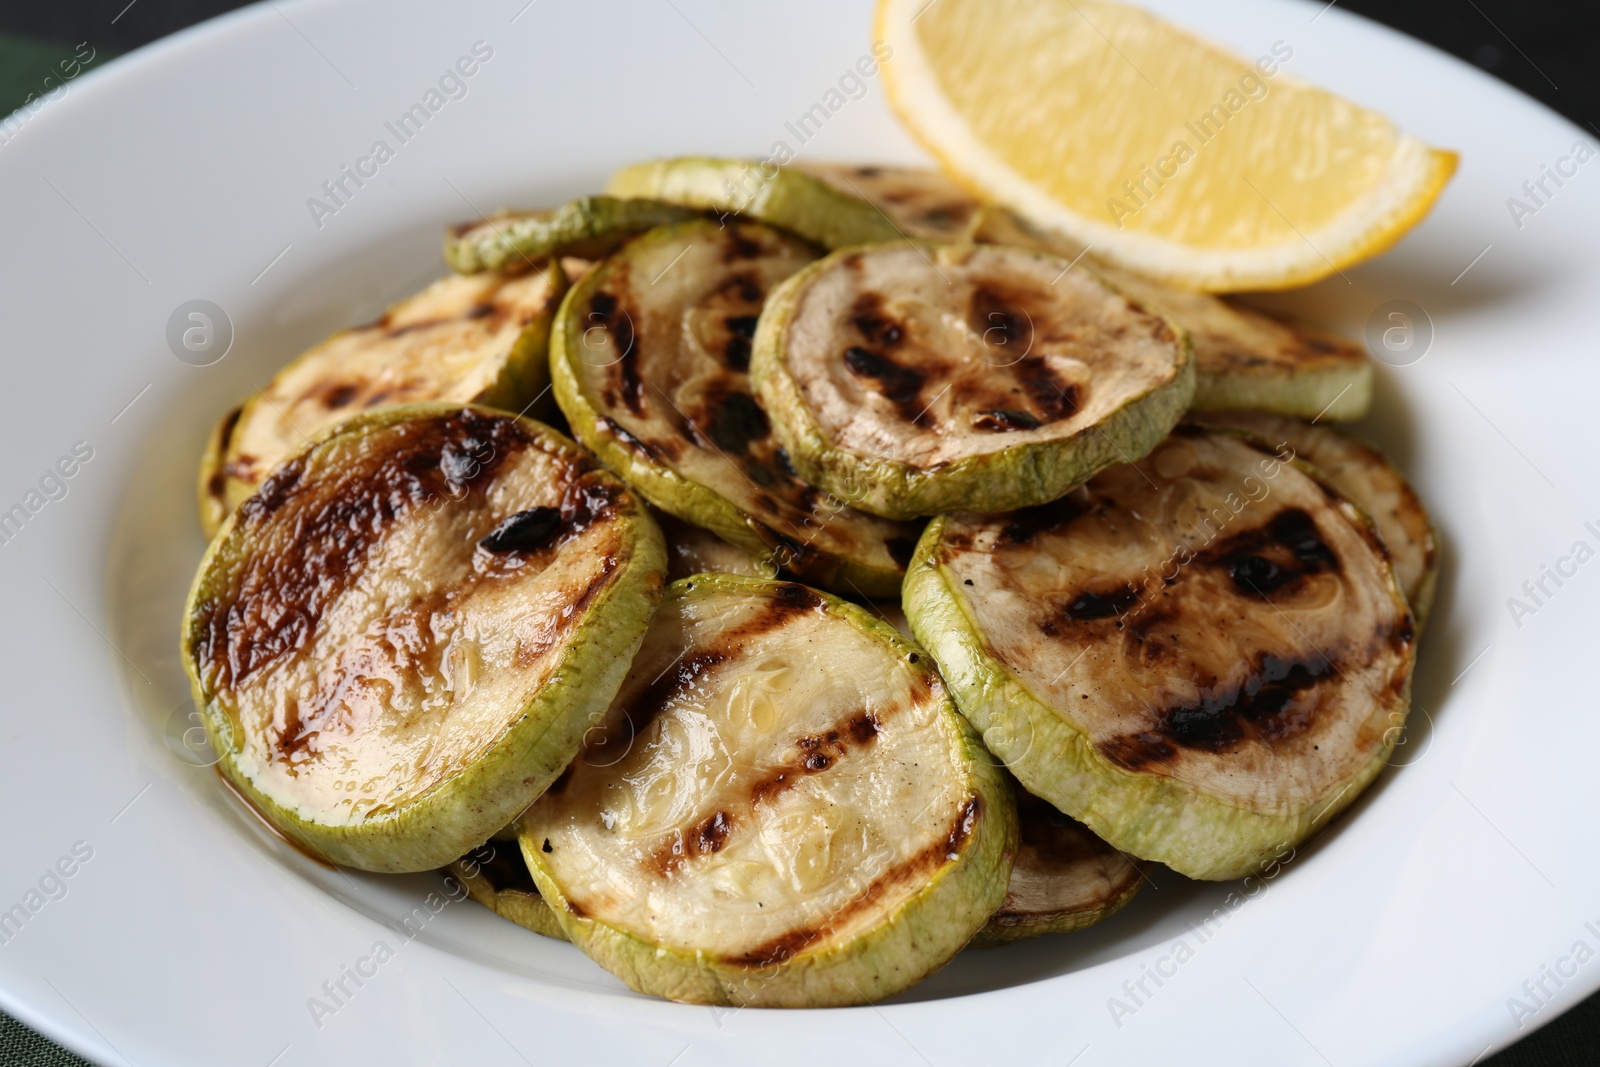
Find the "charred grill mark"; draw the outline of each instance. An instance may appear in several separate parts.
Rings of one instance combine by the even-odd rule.
[[[738,226],[728,229],[722,257],[724,263],[729,264],[742,260],[754,259],[762,255],[763,251],[761,244],[752,238]]]
[[[980,412],[971,418],[974,428],[994,432],[1006,432],[1038,429],[1041,425],[1040,420],[1027,412],[1011,409],[996,408]]]
[[[720,449],[731,455],[743,457],[748,454],[751,443],[766,439],[772,430],[765,412],[751,394],[741,391],[725,391],[720,388],[710,392],[705,401],[707,409],[705,420],[709,437]]]
[[[996,548],[1027,545],[1040,533],[1057,531],[1069,525],[1083,515],[1087,509],[1068,497],[1056,501],[1019,510],[1013,513],[996,541]]]
[[[903,862],[887,871],[820,923],[797,928],[726,960],[731,963],[758,968],[784,963],[847,922],[850,918],[872,906],[894,889],[913,881],[945,863],[959,859],[962,850],[983,814],[982,799],[972,794],[959,808],[946,835]]]
[[[1109,739],[1096,745],[1101,754],[1127,770],[1139,770],[1174,759],[1183,748],[1218,754],[1230,752],[1249,739],[1270,743],[1298,736],[1312,728],[1315,705],[1298,698],[1338,672],[1337,664],[1320,653],[1290,660],[1262,652],[1252,673],[1242,682],[1202,696],[1198,703],[1169,708],[1160,713],[1156,729]]]
[[[617,363],[623,402],[636,415],[643,415],[643,384],[639,369],[638,345],[632,315],[620,303],[616,294],[602,290],[593,293],[586,322],[591,326],[601,326],[610,334],[618,352]]]
[[[729,315],[723,320],[730,336],[724,347],[724,362],[729,369],[739,372],[749,371],[753,340],[758,322],[758,315]]]
[[[1284,721],[1284,716],[1297,694],[1310,689],[1334,671],[1332,661],[1319,655],[1299,660],[1284,660],[1265,653],[1255,673],[1241,684],[1194,705],[1169,709],[1165,714],[1162,732],[1185,747],[1223,750],[1244,737],[1247,731],[1271,738],[1300,732],[1309,723]]]
[[[607,430],[621,442],[653,459],[661,459],[666,450],[658,444],[646,441],[631,433],[615,420],[607,416],[602,416],[601,421]]]
[[[1265,526],[1236,534],[1206,554],[1205,561],[1226,571],[1237,591],[1244,595],[1264,598],[1277,591],[1296,588],[1309,576],[1324,573],[1338,573],[1341,568],[1337,556],[1322,538],[1313,518],[1301,508],[1291,508],[1280,512]]]
[[[1034,333],[1031,319],[1017,303],[986,287],[980,286],[974,289],[969,307],[968,322],[972,330],[992,346],[1006,349],[1014,358],[1030,351],[1034,342]]]
[[[347,405],[357,396],[359,389],[357,385],[346,383],[333,385],[325,391],[322,398],[323,405],[330,410],[337,410]]]
[[[1084,621],[1097,620],[1124,615],[1139,603],[1140,593],[1130,585],[1126,585],[1102,592],[1082,591],[1063,610],[1064,616],[1074,621]]]
[[[729,279],[727,286],[736,291],[741,299],[747,302],[758,303],[765,299],[765,288],[757,278],[748,274],[738,274]]]
[[[1043,416],[1043,421],[1062,421],[1076,416],[1081,409],[1081,389],[1077,385],[1062,381],[1046,361],[1039,357],[1030,355],[1023,358],[1015,365],[1014,372],[1021,386]]]
[[[886,356],[860,346],[852,346],[844,352],[844,363],[854,376],[877,382],[881,395],[893,405],[904,420],[920,425],[926,424],[925,414],[919,410],[919,398],[926,376],[920,371],[899,365]]]
[[[344,591],[398,520],[411,509],[444,497],[458,498],[482,489],[507,457],[529,445],[529,438],[514,418],[461,410],[390,430],[392,443],[321,480],[303,482],[306,459],[300,456],[278,468],[240,508],[239,529],[259,529],[285,508],[294,507],[284,520],[293,524],[293,537],[285,537],[281,551],[251,554],[232,592],[203,601],[196,609],[198,659],[211,666],[218,687],[237,686],[263,667],[303,648],[313,635],[324,610]]]
[[[484,302],[473,306],[464,313],[462,318],[469,321],[488,317],[496,314],[499,309],[494,302]]]
[[[881,721],[871,711],[863,711],[821,733],[801,736],[795,740],[796,758],[790,762],[771,769],[750,787],[749,798],[752,805],[765,803],[797,786],[806,776],[828,770],[851,751],[852,746],[861,747],[875,740],[881,729]]]
[[[686,866],[690,861],[700,856],[715,854],[723,848],[735,824],[733,817],[724,811],[718,810],[687,830],[678,830],[670,833],[666,841],[641,861],[642,865],[649,871],[663,877],[670,877]]]
[[[853,303],[850,313],[852,322],[858,331],[869,344],[892,348],[899,345],[904,339],[904,328],[885,313],[881,295],[876,292],[869,290],[860,294]]]
[[[541,506],[524,510],[509,516],[478,542],[479,547],[496,554],[530,551],[542,547],[561,524],[561,513],[557,508]]]
[[[746,806],[752,808],[788,791],[809,775],[825,771],[847,755],[852,744],[858,748],[875,740],[882,726],[871,711],[863,711],[820,734],[801,736],[795,740],[797,759],[770,771],[750,787]],[[645,868],[663,877],[670,876],[695,857],[717,853],[725,846],[732,831],[739,825],[740,818],[720,807],[687,830],[677,830],[669,834],[667,840],[642,861]]]
[[[1137,734],[1112,737],[1096,744],[1097,750],[1115,765],[1131,771],[1143,770],[1150,765],[1172,760],[1177,751],[1164,736],[1158,733],[1144,731]]]

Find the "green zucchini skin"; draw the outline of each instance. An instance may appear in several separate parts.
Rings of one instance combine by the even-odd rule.
[[[591,196],[575,199],[551,211],[507,213],[452,227],[444,242],[444,259],[460,275],[492,271],[517,273],[534,268],[547,258],[570,256],[595,260],[611,253],[629,238],[650,229],[696,217],[697,211],[657,200]]]
[[[784,229],[829,249],[870,242],[895,240],[905,236],[889,217],[864,199],[842,190],[823,178],[796,169],[772,167],[746,160],[703,157],[685,157],[634,164],[620,169],[611,178],[606,189],[612,196],[650,198],[722,214],[735,213]]]

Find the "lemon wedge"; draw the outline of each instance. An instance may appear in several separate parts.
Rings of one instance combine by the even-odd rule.
[[[1207,291],[1287,288],[1310,283],[1386,250],[1426,215],[1456,167],[1457,157],[1400,131],[1388,118],[1292,78],[1293,46],[1280,40],[1254,62],[1238,58],[1137,7],[1101,0],[878,0],[877,33],[893,50],[884,67],[889,100],[908,127],[961,183],[1089,246],[1096,255],[1171,284]]]

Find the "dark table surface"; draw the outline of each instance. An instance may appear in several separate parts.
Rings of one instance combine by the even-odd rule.
[[[1556,110],[1580,126],[1600,133],[1600,2],[1538,3],[1518,0],[1337,0],[1341,7],[1392,26],[1477,65]],[[225,0],[60,0],[49,3],[18,2],[0,3],[0,116],[22,104],[60,59],[73,56],[79,42],[87,42],[94,51],[90,66],[242,4]],[[1600,998],[1598,994],[1512,1047],[1480,1063],[1478,1067],[1592,1067],[1600,1062]],[[84,1062],[0,1014],[0,1067],[77,1065]]]

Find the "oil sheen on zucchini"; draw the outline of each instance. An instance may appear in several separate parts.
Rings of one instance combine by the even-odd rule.
[[[896,243],[838,250],[790,278],[771,296],[759,322],[751,371],[775,432],[802,477],[879,515],[900,519],[959,510],[1002,511],[1053,500],[1106,465],[1142,456],[1165,436],[1188,406],[1195,385],[1188,341],[1169,321],[1130,302],[1089,274],[1050,254],[999,246]]]
[[[694,220],[643,235],[591,272],[571,291],[561,308],[552,338],[552,371],[557,401],[576,435],[659,509],[697,526],[787,572],[847,595],[896,595],[918,527],[868,515],[802,481],[771,432],[766,413],[752,393],[747,372],[757,317],[771,288],[815,258],[814,246],[760,223]]]
[[[286,835],[335,863],[380,873],[438,868],[482,843],[522,811],[563,769],[615,694],[661,592],[665,560],[661,536],[642,503],[589,455],[546,426],[502,412],[461,405],[420,405],[371,413],[351,421],[283,464],[228,519],[204,557],[188,598],[180,650],[220,768],[234,786]]]
[[[278,463],[306,446],[328,427],[367,410],[428,401],[475,403],[520,412],[548,387],[548,341],[551,319],[567,284],[559,268],[541,265],[542,269],[514,278],[496,274],[447,277],[392,307],[375,323],[338,332],[282,369],[214,433],[201,464],[200,504],[202,524],[209,538],[222,519],[255,490]]]
[[[984,924],[1003,899],[1017,835],[1013,799],[1001,773],[952,705],[926,654],[863,609],[797,584],[703,574],[671,585],[617,700],[569,771],[520,821],[522,847],[538,887],[573,943],[637,991],[687,1002],[775,1007],[821,1007],[871,1002],[903,990],[948,961]],[[593,748],[622,757],[589,758]]]
[[[1027,790],[1081,821],[1115,848],[1199,878],[1236,878],[1308,835],[1356,798],[1383,766],[1405,726],[1415,645],[1412,618],[1371,522],[1308,467],[1276,455],[1235,434],[1181,428],[1144,462],[1111,468],[1058,502],[1006,515],[940,517],[924,533],[906,580],[906,610],[915,632],[936,659],[959,706]]]

